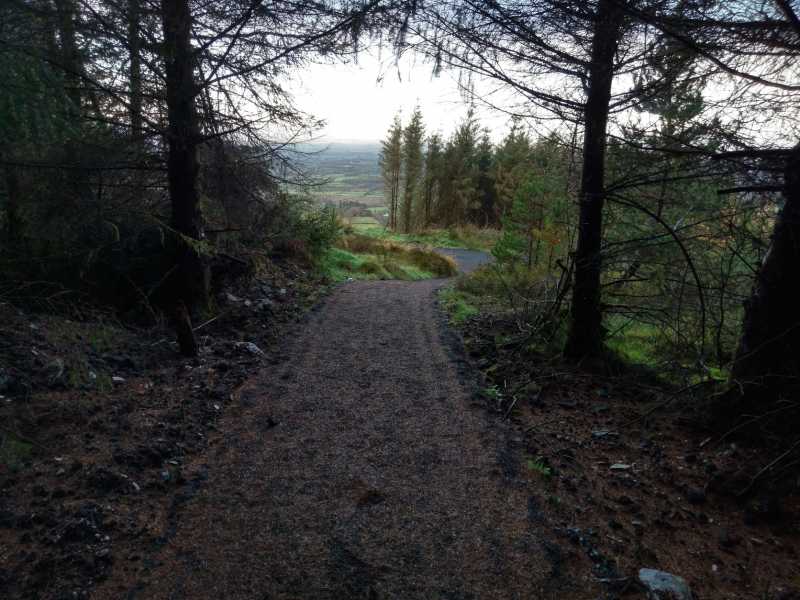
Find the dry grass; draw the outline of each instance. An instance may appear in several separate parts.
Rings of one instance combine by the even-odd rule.
[[[381,258],[386,265],[392,262],[406,263],[412,265],[421,271],[430,273],[437,277],[447,277],[454,276],[457,272],[456,262],[451,258],[440,254],[428,248],[409,246],[389,241],[356,234],[342,236],[336,245],[341,248],[353,253],[371,255]]]

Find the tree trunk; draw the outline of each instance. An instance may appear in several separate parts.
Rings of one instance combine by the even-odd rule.
[[[132,137],[136,140],[141,140],[142,134],[142,93],[141,70],[141,46],[140,27],[141,23],[140,0],[128,0],[128,42],[130,63],[129,74],[130,97],[129,102],[129,112]]]
[[[602,222],[605,193],[604,187],[605,167],[606,133],[614,69],[614,61],[623,22],[623,12],[614,0],[599,0],[591,52],[587,96],[584,114],[584,127],[583,160],[580,196],[578,241],[575,256],[575,279],[572,299],[570,328],[565,350],[565,356],[577,359],[590,355],[598,354],[602,347],[602,315],[600,297]]]
[[[191,16],[188,0],[161,0],[167,97],[168,121],[167,135],[168,143],[167,172],[171,206],[171,224],[177,235],[173,247],[175,254],[175,271],[169,287],[170,301],[179,307],[181,302],[193,316],[208,304],[208,270],[203,263],[199,245],[204,238],[204,229],[197,186],[198,173],[197,148],[199,136],[195,103],[196,89],[193,73],[194,59],[191,44]],[[181,351],[187,355],[197,355],[197,347],[192,335],[188,335],[185,321],[182,317],[178,326]],[[182,309],[172,308],[176,314],[183,314]]]
[[[56,11],[58,20],[58,28],[60,47],[60,65],[64,73],[65,92],[71,103],[73,113],[79,117],[81,113],[81,61],[77,46],[75,31],[75,9],[74,0],[55,0]]]
[[[800,262],[800,144],[793,149],[785,167],[784,204],[777,217],[773,231],[770,246],[764,258],[750,296],[746,303],[742,331],[731,376],[732,381],[743,391],[747,402],[760,401],[774,397],[790,384],[797,387],[800,371],[800,280],[797,276],[797,266]]]

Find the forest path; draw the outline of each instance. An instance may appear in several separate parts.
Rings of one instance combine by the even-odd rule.
[[[475,400],[467,364],[458,356],[458,343],[436,306],[435,295],[443,280],[412,282],[388,281],[349,283],[336,290],[291,341],[284,361],[269,367],[241,392],[241,406],[221,422],[220,436],[204,466],[205,481],[177,507],[173,527],[161,549],[154,556],[150,575],[124,594],[129,598],[400,599],[516,599],[581,597],[564,592],[564,578],[556,577],[559,558],[545,538],[530,477],[521,463],[522,439],[506,421],[491,416],[482,401]]]

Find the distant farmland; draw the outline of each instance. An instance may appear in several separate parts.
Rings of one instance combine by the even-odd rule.
[[[366,144],[333,143],[329,144],[305,144],[298,149],[307,153],[299,159],[307,172],[321,183],[310,189],[311,194],[321,202],[337,206],[357,203],[380,208],[384,204],[383,185],[378,164],[379,144]]]

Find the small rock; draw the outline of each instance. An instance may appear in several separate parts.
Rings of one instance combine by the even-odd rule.
[[[112,376],[112,382],[116,384],[121,384],[126,382],[125,378],[118,376]]]
[[[228,292],[227,294],[226,292],[226,299],[230,302],[239,302],[240,300],[239,298],[232,294]]]
[[[631,469],[632,467],[631,465],[623,463],[613,463],[609,468],[613,471],[626,471]]]
[[[619,433],[606,430],[598,430],[592,432],[592,437],[596,439],[600,439],[613,438],[618,437]]]
[[[640,581],[648,590],[648,598],[651,600],[692,600],[692,593],[686,581],[682,578],[663,571],[653,569],[643,568],[639,570],[638,577]]]
[[[238,342],[234,344],[236,348],[244,350],[251,354],[259,356],[264,356],[265,354],[257,345],[251,342]]]

